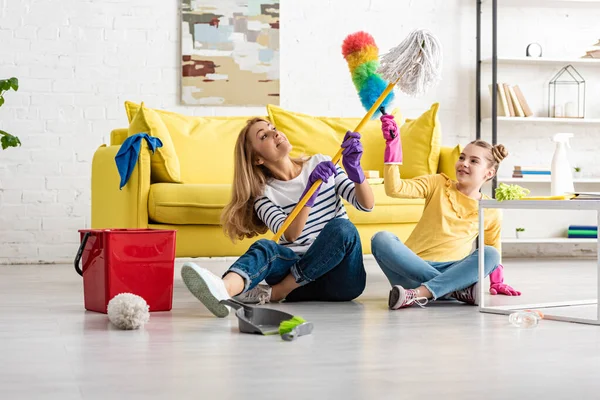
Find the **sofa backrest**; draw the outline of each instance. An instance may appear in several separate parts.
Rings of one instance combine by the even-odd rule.
[[[181,182],[196,184],[231,184],[233,180],[234,158],[234,146],[240,131],[251,116],[217,117],[194,117],[172,112],[154,109],[167,127],[180,164]],[[291,156],[308,155],[319,153],[333,157],[338,150],[346,130],[353,130],[361,118],[314,117],[303,114],[288,112],[274,106],[267,106],[269,116],[264,118],[270,120],[287,135],[294,148]],[[361,133],[364,150],[362,162],[364,170],[378,170],[382,175],[384,143],[381,139],[380,123],[377,119],[368,123]],[[428,173],[443,172],[455,179],[454,164],[461,150],[456,148],[441,148],[439,159],[435,158],[436,165],[428,165],[435,168]],[[111,145],[120,145],[127,137],[128,129],[116,129],[111,132]],[[138,104],[126,102],[126,108],[130,121],[140,108]],[[402,124],[402,117],[398,110],[394,110],[398,123]],[[405,164],[406,171],[421,170]],[[404,143],[405,153],[412,143]],[[425,158],[415,154],[413,158]]]

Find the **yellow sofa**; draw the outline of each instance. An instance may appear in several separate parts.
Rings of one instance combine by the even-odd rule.
[[[240,256],[256,239],[273,237],[271,231],[266,235],[233,243],[225,236],[219,223],[220,214],[229,200],[233,173],[233,147],[239,131],[249,117],[189,117],[167,111],[147,109],[144,105],[126,102],[126,108],[130,124],[129,128],[112,130],[110,146],[102,145],[94,154],[92,165],[92,228],[149,228],[177,230],[176,257]],[[415,120],[408,120],[401,125],[405,163],[402,167],[402,176],[409,177],[438,172],[454,177],[454,164],[460,152],[459,146],[452,148],[442,146],[436,103],[431,109]],[[294,148],[292,155],[321,153],[334,156],[346,131],[354,128],[360,118],[344,118],[316,117],[287,111],[275,106],[268,106],[268,117],[277,127],[287,135]],[[379,230],[389,230],[405,240],[421,217],[424,201],[387,198],[382,184],[372,184],[376,205],[372,213],[362,213],[345,203],[349,218],[357,227],[361,237],[364,254],[370,253],[370,237]],[[120,179],[115,162],[115,156],[124,140],[136,131],[144,131],[162,138],[164,154],[151,153],[144,140],[134,172],[127,183],[120,191],[119,184]],[[361,131],[364,150],[362,162],[365,169],[382,171],[384,142],[381,137],[379,120],[373,120]],[[136,125],[143,111],[145,117],[143,129]],[[394,110],[397,122],[403,119],[398,110]]]

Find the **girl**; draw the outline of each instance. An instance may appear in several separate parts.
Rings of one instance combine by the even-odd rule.
[[[392,285],[388,301],[389,309],[397,309],[417,304],[424,306],[429,299],[436,299],[448,296],[470,304],[478,304],[478,251],[471,252],[474,241],[478,234],[478,201],[486,197],[480,191],[483,184],[494,177],[497,172],[499,164],[508,154],[503,145],[492,146],[483,140],[473,141],[466,146],[455,166],[457,178],[455,182],[444,174],[435,174],[404,180],[400,178],[398,165],[402,163],[402,149],[398,128],[391,115],[381,116],[383,134],[386,141],[386,148],[384,156],[384,178],[386,194],[391,197],[408,198],[425,198],[425,206],[422,217],[404,245],[395,235],[388,232],[379,232],[372,237],[372,254]],[[513,295],[521,294],[502,282],[501,269],[497,269],[500,261],[500,244],[501,216],[498,210],[488,210],[485,214],[485,276],[495,271],[490,278],[494,290],[498,293]]]
[[[277,232],[298,201],[319,178],[323,182],[287,229],[278,243],[264,239],[258,240],[220,278],[193,263],[185,263],[182,268],[182,278],[189,290],[217,317],[226,317],[230,309],[219,301],[234,296],[241,302],[263,304],[270,301],[304,301],[309,300],[332,301],[348,301],[357,297],[363,292],[366,280],[360,239],[357,230],[348,218],[340,197],[362,211],[371,211],[374,205],[373,195],[360,164],[362,149],[359,133],[348,131],[344,137],[342,162],[346,172],[332,163],[330,157],[319,154],[304,160],[290,158],[291,145],[285,135],[264,119],[256,118],[249,121],[239,134],[235,148],[235,161],[232,199],[222,213],[222,223],[225,231],[232,240],[255,237],[268,231]],[[264,279],[268,285],[257,285]]]

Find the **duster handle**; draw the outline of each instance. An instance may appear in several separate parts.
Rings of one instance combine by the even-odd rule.
[[[300,200],[288,216],[279,230],[275,235],[272,240],[276,242],[279,240],[285,231],[297,216],[308,200],[315,192],[322,182],[319,178],[311,187]],[[354,130],[356,132],[360,132],[364,126],[371,118],[379,107],[395,86],[399,82],[401,78],[399,78],[394,82],[389,84],[372,106]],[[343,149],[341,147],[331,161],[336,165],[341,158]]]

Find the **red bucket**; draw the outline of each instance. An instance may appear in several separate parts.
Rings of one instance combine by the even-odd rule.
[[[103,313],[107,313],[108,302],[115,296],[121,293],[131,293],[141,296],[149,306],[149,311],[170,311],[172,306],[174,273],[176,230],[140,229],[91,229],[89,230],[80,230],[80,246],[74,263],[76,271],[83,277],[84,289],[84,304],[86,310]]]

